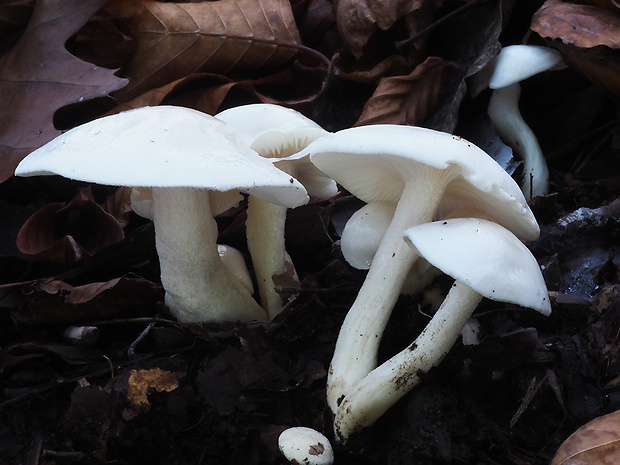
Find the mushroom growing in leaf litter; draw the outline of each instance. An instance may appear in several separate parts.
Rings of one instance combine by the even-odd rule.
[[[524,162],[522,190],[528,200],[534,197],[548,194],[549,172],[546,161],[535,134],[522,118],[518,105],[521,89],[519,82],[539,73],[562,66],[563,62],[559,52],[548,47],[525,45],[513,45],[503,48],[498,56],[494,58],[488,66],[489,70],[483,70],[483,74],[489,77],[489,88],[493,89],[488,108],[488,114],[493,124],[506,143],[522,157]]]
[[[489,214],[499,223],[513,231],[519,237],[529,240],[539,237],[539,227],[518,185],[492,158],[471,142],[447,133],[417,127],[393,125],[372,125],[343,130],[318,140],[308,146],[312,162],[354,195],[366,202],[391,202],[397,204],[393,218],[380,244],[366,278],[353,305],[346,316],[339,335],[328,375],[327,390],[328,404],[334,413],[348,391],[376,366],[378,345],[407,275],[419,255],[402,240],[404,231],[413,226],[431,221],[436,217],[444,217],[454,210],[474,207]]]
[[[310,161],[307,153],[299,153],[311,142],[330,133],[316,123],[295,110],[272,104],[252,104],[230,108],[219,113],[215,117],[229,123],[251,148],[272,162],[277,167],[299,181],[306,189],[310,196],[327,198],[333,196],[337,191],[336,183],[318,170]],[[281,311],[283,303],[280,295],[276,292],[273,277],[285,275],[289,280],[296,278],[296,273],[285,248],[285,225],[287,208],[255,198],[250,198],[248,202],[246,226],[248,245],[254,267],[262,304],[271,319]]]
[[[151,188],[152,208],[157,251],[160,259],[162,284],[166,292],[166,303],[174,315],[182,322],[213,322],[266,319],[266,314],[240,282],[230,274],[220,260],[216,242],[218,231],[210,206],[211,192],[233,192],[236,197],[239,191],[288,207],[294,207],[306,203],[308,198],[303,186],[249,148],[228,125],[211,116],[191,109],[171,106],[141,108],[97,119],[68,131],[30,154],[18,165],[15,174],[21,176],[49,175],[56,174],[72,179],[107,185]]]
[[[413,249],[430,263],[455,279],[455,283],[442,304],[426,327],[411,345],[372,371],[347,392],[336,413],[334,426],[337,437],[344,441],[351,434],[375,422],[380,416],[418,383],[421,375],[440,363],[453,345],[465,324],[483,297],[498,301],[511,303],[536,310],[544,315],[549,315],[551,311],[548,293],[539,265],[527,247],[507,229],[491,221],[471,218],[456,218],[418,225],[406,230],[404,236]]]

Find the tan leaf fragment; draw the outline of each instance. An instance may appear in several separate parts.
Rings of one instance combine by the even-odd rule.
[[[567,439],[559,449],[551,464],[552,465],[610,465],[617,464],[620,456],[620,411],[616,411],[593,420],[580,428]]]
[[[397,124],[420,125],[434,109],[443,84],[445,70],[455,65],[437,57],[429,57],[426,61],[419,65],[408,75],[382,78],[375,92],[367,102],[360,117],[355,125],[358,126],[372,124]]]
[[[153,369],[132,370],[129,377],[127,392],[127,399],[131,409],[124,410],[123,415],[124,419],[129,420],[133,418],[140,413],[144,413],[150,409],[150,404],[148,400],[148,393],[153,390],[157,392],[170,392],[179,387],[178,377],[176,373],[165,371],[160,368],[151,368]]]
[[[253,70],[268,67],[277,67],[283,65],[297,53],[301,42],[289,2],[285,0],[222,0],[215,2],[185,3],[165,3],[146,1],[141,12],[124,20],[137,46],[135,55],[122,71],[130,80],[130,84],[115,95],[117,99],[126,101],[143,93],[194,73],[203,72],[223,74]]]

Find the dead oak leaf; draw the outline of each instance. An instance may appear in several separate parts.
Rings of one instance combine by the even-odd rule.
[[[355,125],[358,126],[372,124],[397,124],[420,125],[434,109],[443,86],[445,70],[456,65],[437,57],[429,57],[408,75],[382,78],[374,93],[366,103],[360,117]]]
[[[563,443],[550,465],[564,465],[615,464],[620,454],[620,410],[592,420],[580,428]]]
[[[61,107],[81,101],[104,96],[126,84],[126,80],[116,77],[113,70],[100,68],[77,58],[65,49],[64,43],[80,29],[95,12],[104,4],[106,0],[39,0],[23,35],[14,47],[0,59],[0,106],[3,110],[0,114],[0,182],[8,179],[21,159],[31,151],[46,143],[61,133],[53,125],[54,112]]]
[[[122,71],[130,80],[130,84],[114,96],[119,99],[125,101],[149,90],[198,72],[225,74],[281,66],[293,57],[299,50],[300,39],[289,2],[284,0],[222,0],[215,2],[185,3],[165,3],[146,1],[139,13],[128,17],[123,20],[128,29],[127,33],[135,40],[137,48],[134,56]]]

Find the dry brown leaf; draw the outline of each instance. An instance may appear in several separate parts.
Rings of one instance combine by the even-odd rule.
[[[410,75],[389,77],[381,79],[377,88],[372,96],[367,102],[359,119],[355,126],[373,124],[397,124],[420,125],[433,110],[444,81],[444,73],[446,69],[455,65],[437,57],[429,57],[426,61],[418,65]]]
[[[594,6],[566,3],[560,0],[548,0],[535,14],[532,21],[531,28],[541,36],[554,41],[554,45],[562,54],[564,59],[572,68],[577,70],[596,85],[615,94],[620,96],[620,14]]]
[[[616,411],[593,420],[580,428],[574,433],[562,444],[553,460],[551,465],[616,465],[620,456],[620,411]]]
[[[16,240],[19,250],[23,253],[34,256],[40,259],[69,266],[75,265],[86,261],[105,246],[115,243],[123,239],[124,235],[122,227],[114,217],[105,211],[86,194],[79,195],[68,203],[51,203],[42,208],[29,218],[20,230]]]
[[[0,106],[3,110],[0,114],[0,182],[10,177],[18,163],[27,154],[60,134],[53,124],[54,113],[63,106],[106,95],[122,87],[127,81],[114,76],[114,70],[100,68],[75,57],[64,48],[66,40],[77,32],[106,0],[41,0],[36,3],[36,7],[25,32],[17,44],[0,59]]]
[[[584,48],[591,48],[601,45],[616,49],[620,49],[620,15],[595,6],[570,3],[559,0],[547,0],[543,6],[536,12],[532,19],[531,28],[542,37],[554,40],[558,39],[566,44]]]
[[[348,45],[356,58],[361,57],[365,47],[377,28],[387,31],[398,19],[420,7],[424,0],[339,0],[337,5],[336,14],[338,29],[343,39]]]
[[[136,42],[137,48],[135,55],[123,70],[124,74],[130,78],[130,84],[114,96],[123,101],[130,100],[143,93],[194,73],[205,72],[222,74],[282,66],[298,52],[300,40],[289,2],[285,0],[221,0],[216,2],[186,3],[163,3],[151,1],[144,2],[142,12],[124,19],[129,33]]]

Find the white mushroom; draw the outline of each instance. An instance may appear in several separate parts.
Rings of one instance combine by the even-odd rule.
[[[522,118],[518,104],[521,89],[519,82],[541,72],[556,68],[563,64],[560,52],[547,47],[524,45],[514,45],[503,48],[498,56],[488,65],[489,69],[484,71],[485,75],[490,75],[489,88],[493,89],[487,112],[493,124],[504,141],[524,159],[522,189],[527,199],[547,194],[549,173],[546,161],[535,134]]]
[[[538,225],[517,184],[493,159],[472,143],[450,134],[417,127],[390,125],[360,126],[341,131],[312,143],[307,149],[311,154],[312,162],[356,196],[366,202],[391,202],[397,204],[394,216],[376,253],[366,278],[353,305],[345,319],[339,335],[328,376],[327,389],[328,404],[334,413],[348,391],[376,366],[377,350],[383,332],[407,275],[418,254],[403,241],[403,232],[410,227],[431,221],[461,207],[474,205],[490,214],[499,222],[524,239],[535,239],[539,233]]]
[[[483,297],[498,301],[512,303],[536,310],[544,315],[549,315],[551,311],[547,289],[537,262],[529,250],[508,230],[490,221],[470,218],[457,218],[414,226],[404,232],[405,238],[419,254],[445,273],[457,280],[440,307],[426,327],[411,345],[372,371],[348,391],[336,414],[334,426],[338,437],[344,440],[352,433],[373,423],[394,403],[418,384],[421,375],[438,365],[452,347],[463,327]]]
[[[278,445],[281,452],[291,464],[300,465],[331,465],[334,460],[334,455],[332,447],[328,439],[322,434],[315,430],[305,427],[294,427],[286,430],[281,433],[278,439]]]
[[[304,188],[251,149],[223,122],[203,113],[182,107],[161,106],[140,108],[92,121],[69,131],[28,155],[16,168],[16,175],[25,176],[56,174],[73,179],[102,184],[151,188],[152,211],[157,249],[160,261],[162,283],[166,292],[166,304],[181,322],[225,321],[265,319],[266,314],[238,280],[227,271],[219,258],[216,242],[218,230],[210,206],[211,191],[231,192],[239,199],[241,191],[291,208],[307,202],[308,198]]]
[[[336,186],[334,181],[328,178],[311,163],[307,154],[300,153],[309,143],[329,133],[317,124],[295,110],[276,105],[266,104],[253,104],[228,109],[215,116],[230,124],[251,148],[274,163],[277,167],[301,182],[307,190],[309,195],[319,197],[330,197],[336,193]],[[251,255],[263,307],[271,318],[275,317],[282,309],[282,299],[275,289],[273,276],[287,274],[290,279],[296,276],[292,263],[287,267],[287,256],[285,248],[285,225],[287,208],[263,201],[257,198],[249,198],[246,223],[248,246]]]

